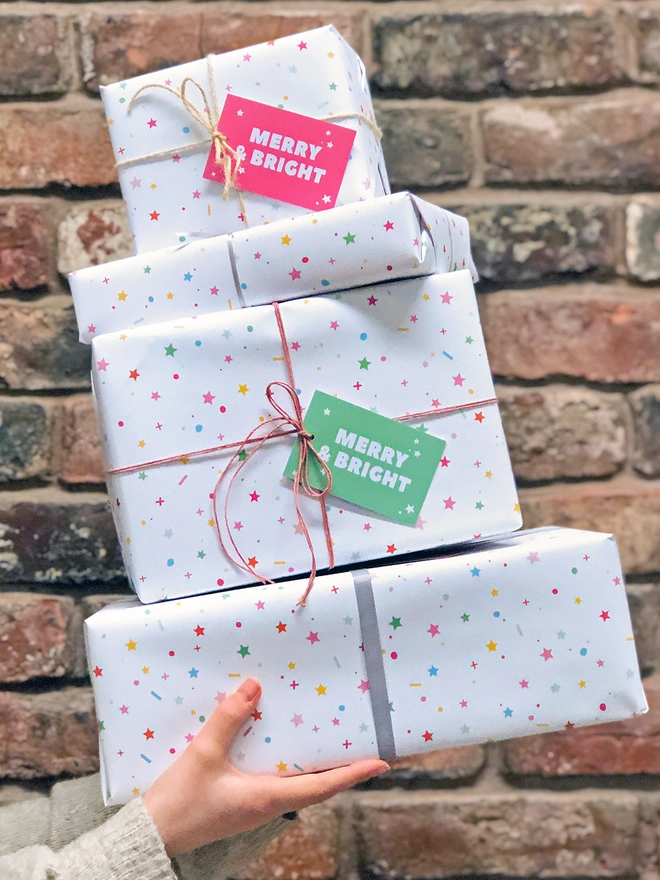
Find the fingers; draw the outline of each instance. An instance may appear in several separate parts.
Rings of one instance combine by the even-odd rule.
[[[225,757],[237,733],[253,712],[261,696],[261,687],[257,679],[249,678],[233,693],[222,702],[214,711],[202,730],[195,739],[198,748],[210,751],[209,757]]]
[[[327,799],[338,793],[387,771],[390,766],[383,760],[361,760],[350,765],[321,772],[273,780],[276,785],[273,795],[278,801],[278,809],[282,812],[299,809]]]

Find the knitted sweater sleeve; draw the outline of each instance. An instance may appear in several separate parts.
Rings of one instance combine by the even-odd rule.
[[[105,808],[101,802],[99,776],[56,785],[50,798],[35,799],[0,809],[0,880],[81,880],[92,877],[96,880],[221,880],[241,861],[250,859],[288,823],[281,817],[258,829],[205,846],[170,861],[157,830],[139,797],[122,808]]]

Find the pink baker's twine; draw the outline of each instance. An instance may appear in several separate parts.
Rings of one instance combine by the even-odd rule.
[[[235,556],[227,548],[221,531],[217,497],[224,480],[245,445],[256,444],[252,454],[258,451],[264,443],[271,439],[296,433],[299,441],[299,455],[293,491],[296,514],[311,555],[311,567],[307,587],[297,604],[304,607],[315,580],[317,567],[313,543],[307,524],[300,508],[300,488],[309,497],[319,500],[328,555],[328,568],[334,568],[334,552],[325,499],[332,489],[332,475],[326,463],[312,444],[313,436],[304,427],[302,411],[296,390],[288,342],[278,302],[272,302],[280,336],[289,382],[273,381],[266,386],[267,401],[279,415],[270,417],[251,430],[243,440],[108,470],[109,475],[123,475],[148,468],[180,462],[234,448],[238,449],[216,481],[212,497],[216,532],[221,548],[227,557],[240,569],[255,576],[262,584],[273,584],[273,580],[260,574],[250,565],[239,549],[231,533],[228,514],[230,494],[234,483],[249,457],[241,461],[231,477],[225,493],[222,518]],[[429,416],[436,416],[498,403],[494,397],[392,417],[396,421],[408,421]],[[309,482],[309,463],[310,455],[316,458],[326,478],[326,486],[319,490]],[[294,411],[292,416],[275,399],[273,391],[279,387],[288,394]],[[271,426],[265,434],[261,433],[266,426]]]

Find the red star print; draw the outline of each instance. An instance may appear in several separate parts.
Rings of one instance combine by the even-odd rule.
[[[262,720],[262,712],[255,710],[251,717],[252,717],[254,721],[261,720]]]
[[[389,221],[387,221],[384,225],[384,229],[387,231],[393,230],[394,226],[393,222]]]
[[[129,371],[129,378],[134,380],[136,381],[140,374],[137,370],[138,369],[134,369]]]
[[[571,729],[575,727],[575,724],[569,721],[566,721],[568,722],[564,725],[565,729]]]
[[[287,625],[280,621],[276,626],[276,628],[279,633],[286,632],[287,628]]]
[[[96,666],[93,671],[96,678],[97,677],[101,677],[103,672],[102,668]]]
[[[432,733],[427,730],[426,730],[424,734],[422,734],[422,737],[426,743],[433,740],[433,733]]]
[[[145,736],[146,740],[154,739],[154,731],[148,728],[147,729],[143,734]]]
[[[394,544],[390,544],[392,545],[387,545],[387,552],[392,554],[397,551],[395,550],[397,549]]]
[[[475,413],[475,420],[481,423],[483,422],[485,417],[484,416],[482,412],[477,412],[479,413]]]
[[[155,210],[152,212],[150,212],[150,218],[151,220],[155,220],[157,221],[159,219],[160,213]]]
[[[440,461],[442,467],[448,467],[450,460],[445,457],[447,456],[444,456]]]
[[[258,563],[258,560],[254,557],[249,557],[248,560],[248,565],[255,568]]]
[[[603,621],[610,619],[610,616],[609,611],[603,610],[599,616],[601,617]]]
[[[254,491],[250,493],[250,498],[251,502],[257,502],[260,497],[260,495],[255,491]]]
[[[368,304],[371,306],[375,306],[378,300],[375,296],[372,295],[368,297]]]
[[[205,628],[200,625],[199,625],[195,628],[194,632],[198,637],[206,635],[205,634]]]

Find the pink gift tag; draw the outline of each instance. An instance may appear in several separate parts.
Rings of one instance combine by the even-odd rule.
[[[317,211],[334,207],[356,134],[353,130],[321,120],[274,107],[230,94],[226,98],[217,129],[226,136],[229,144],[243,158],[236,184],[241,189]],[[215,160],[215,148],[211,147],[203,177],[224,184],[224,170]]]

